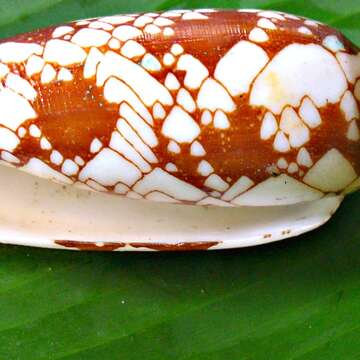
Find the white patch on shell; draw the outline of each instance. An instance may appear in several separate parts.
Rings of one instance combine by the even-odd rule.
[[[157,191],[154,191],[145,196],[146,201],[147,200],[159,202],[170,203],[180,203],[180,201],[173,198],[173,197],[166,195],[161,192]]]
[[[41,72],[45,64],[45,61],[40,57],[36,55],[33,55],[29,57],[25,66],[26,74],[29,78],[30,77]]]
[[[302,26],[298,28],[298,32],[303,34],[306,35],[313,35],[313,33],[308,27]]]
[[[256,9],[237,9],[237,12],[241,13],[245,12],[246,13],[258,13],[262,10]]]
[[[169,114],[165,120],[161,131],[163,135],[169,138],[174,140],[179,143],[191,143],[200,133],[200,129],[198,125],[191,116],[180,107],[176,106],[172,108]]]
[[[94,138],[91,143],[90,146],[90,152],[93,153],[98,153],[100,151],[103,146],[102,142],[97,138]]]
[[[120,15],[118,16],[110,16],[101,18],[98,20],[114,25],[118,25],[127,23],[135,20],[135,18],[131,16]]]
[[[140,100],[138,96],[123,82],[113,77],[112,77],[106,81],[103,92],[104,94],[104,98],[110,103],[115,103],[120,104],[124,102],[130,105],[148,124],[153,125],[153,121],[151,115],[147,109]]]
[[[107,192],[107,189],[103,186],[99,184],[95,181],[90,179],[86,181],[86,185],[89,186],[90,189],[94,191],[105,192]]]
[[[221,177],[216,174],[212,174],[205,180],[204,185],[209,188],[222,192],[226,191],[229,187],[229,184],[222,179]]]
[[[270,11],[262,11],[258,13],[259,18],[260,17],[264,17],[272,19],[282,20],[286,20],[284,16],[278,12]]]
[[[197,12],[187,12],[182,15],[182,20],[205,20],[209,18],[207,16]]]
[[[160,103],[155,103],[153,107],[153,111],[152,112],[154,119],[164,119],[166,115],[165,109],[163,107]]]
[[[259,19],[257,23],[257,26],[260,28],[271,30],[276,30],[277,28],[275,24],[273,22],[266,18],[261,18],[263,19]]]
[[[276,133],[278,129],[278,125],[276,119],[272,113],[271,112],[267,112],[263,118],[260,132],[260,136],[262,140],[267,140],[271,138]]]
[[[241,176],[223,195],[221,199],[225,201],[230,201],[233,199],[246,191],[254,185],[254,183],[251,179],[246,176]]]
[[[133,164],[137,166],[142,172],[147,173],[151,171],[151,167],[133,147],[115,130],[112,134],[109,145],[112,149],[116,151],[123,156]]]
[[[357,178],[357,176],[355,171],[351,164],[336,148],[330,150],[318,160],[305,176],[303,180],[306,184],[325,192],[337,192],[342,190]]]
[[[282,174],[276,177],[271,177],[264,181],[258,184],[250,190],[234,199],[232,203],[239,206],[265,206],[288,205],[307,201],[311,201],[319,199],[324,195],[322,193],[285,174]]]
[[[290,145],[288,140],[285,134],[282,131],[278,131],[274,141],[274,145],[273,145],[275,150],[282,153],[285,153],[291,150]]]
[[[80,166],[81,166],[85,165],[85,161],[82,159],[83,158],[77,155],[74,159],[76,163]]]
[[[93,21],[95,22],[91,22],[88,27],[94,29],[99,29],[103,30],[110,31],[114,28],[113,25],[100,21]]]
[[[297,164],[293,162],[291,164],[290,162],[288,169],[287,169],[289,174],[293,174],[298,172],[299,170],[299,168]]]
[[[144,15],[140,16],[133,22],[133,25],[139,28],[143,28],[146,25],[152,23],[154,19],[151,17]]]
[[[347,138],[352,141],[358,141],[360,138],[360,134],[358,125],[356,120],[353,120],[350,124],[348,128],[347,134]]]
[[[30,101],[34,101],[37,97],[37,93],[33,87],[32,87],[28,81],[19,76],[12,73],[9,73],[6,78],[5,85],[10,89],[25,97],[26,99]]]
[[[170,50],[173,55],[177,56],[183,53],[184,51],[183,47],[179,44],[178,45],[177,43],[172,45]]]
[[[207,109],[213,111],[220,109],[226,112],[233,112],[236,108],[235,104],[230,96],[224,88],[216,81],[210,78],[203,83],[198,94],[197,102],[199,109]]]
[[[218,129],[227,129],[230,127],[230,123],[226,114],[221,110],[216,110],[215,114],[213,119],[214,127]]]
[[[360,115],[359,116],[359,111],[357,103],[352,93],[348,90],[344,95],[341,101],[340,107],[345,117],[346,121],[350,122],[350,121],[354,119],[358,119]]]
[[[167,163],[165,167],[166,171],[171,172],[177,172],[178,170],[177,166],[175,164],[171,163]]]
[[[9,72],[10,71],[7,65],[0,63],[0,80],[2,80]]]
[[[88,20],[79,20],[81,21],[77,21],[76,24],[78,26],[82,26],[89,25],[90,23],[90,21]]]
[[[183,107],[187,112],[191,113],[195,111],[196,109],[196,105],[191,95],[186,89],[182,88],[181,88],[178,93],[176,99],[177,103]]]
[[[146,144],[151,147],[154,147],[158,145],[158,140],[151,126],[149,126],[128,104],[124,103],[120,106],[120,114],[131,126],[137,133]]]
[[[94,48],[91,48],[87,57],[84,67],[84,78],[89,79],[87,78],[91,78],[96,75],[97,66],[103,58],[103,55],[97,48],[93,47]]]
[[[165,66],[169,66],[173,65],[175,61],[175,57],[170,53],[166,53],[163,57],[163,62]]]
[[[0,45],[0,61],[4,63],[21,63],[26,61],[32,54],[38,55],[42,55],[43,51],[43,47],[37,44],[33,43],[6,42],[1,44]]]
[[[167,147],[168,152],[178,154],[181,152],[181,148],[180,147],[175,141],[171,140],[170,140]]]
[[[211,112],[209,110],[205,110],[202,112],[201,119],[201,124],[205,125],[205,126],[210,124],[212,122],[213,118]]]
[[[142,31],[133,26],[127,25],[122,25],[116,28],[115,28],[112,34],[113,36],[119,40],[124,42],[130,39],[138,38],[138,37],[142,36]]]
[[[142,67],[151,72],[157,72],[161,70],[161,64],[152,54],[148,53],[142,58],[141,65]]]
[[[305,98],[302,102],[301,106],[299,110],[299,114],[304,122],[311,128],[315,128],[319,126],[322,122],[320,114],[317,108],[314,104],[309,98]]]
[[[54,170],[42,161],[39,159],[35,158],[31,158],[29,162],[24,166],[20,168],[22,170],[26,172],[42,178],[48,179],[60,183],[71,184],[72,182],[70,179],[59,172],[55,170]]]
[[[18,136],[21,138],[22,138],[26,135],[27,131],[24,127],[20,126],[17,131]]]
[[[167,37],[175,35],[175,31],[170,27],[165,27],[163,30],[163,35]]]
[[[171,20],[163,17],[159,17],[154,20],[154,24],[161,27],[168,26],[170,26],[174,24],[174,21]]]
[[[329,35],[325,37],[322,43],[324,47],[325,47],[331,51],[336,53],[336,52],[340,51],[345,50],[344,45],[339,39],[336,35]]]
[[[14,150],[17,147],[20,142],[19,138],[15,135],[15,133],[6,128],[2,127],[0,127],[0,149],[10,151],[10,152]]]
[[[161,33],[161,29],[157,26],[153,24],[148,24],[150,25],[146,25],[144,29],[144,32],[150,34],[154,35],[157,34]]]
[[[89,161],[81,171],[78,178],[83,182],[89,179],[94,180],[100,184],[106,186],[112,186],[120,182],[130,186],[140,179],[142,175],[138,168],[118,154],[114,151],[108,148],[103,148],[93,159]]]
[[[283,110],[280,122],[280,128],[283,132],[289,136],[289,142],[292,148],[299,148],[310,140],[310,131],[303,123],[293,108],[288,107]]]
[[[310,20],[308,19],[304,21],[304,24],[310,26],[314,27],[318,27],[319,25],[319,23],[313,20]]]
[[[58,73],[57,78],[58,81],[71,81],[73,80],[73,76],[70,70],[69,70],[65,68],[61,68]]]
[[[133,58],[138,57],[144,55],[146,51],[144,47],[137,42],[133,40],[129,40],[122,46],[121,50],[121,54],[128,58]]]
[[[165,85],[167,89],[172,90],[177,90],[180,88],[180,84],[178,80],[174,74],[172,73],[168,73],[165,79]]]
[[[127,122],[123,118],[117,122],[117,128],[119,132],[136,150],[144,159],[151,163],[157,163],[158,161],[155,155],[152,151],[150,147],[143,142],[143,141]]]
[[[42,134],[40,128],[35,124],[31,124],[29,128],[29,132],[31,136],[36,138],[40,138],[41,134]]]
[[[25,98],[9,89],[4,88],[0,88],[0,124],[5,126],[14,131],[24,122],[27,120],[36,118],[38,116],[33,109],[30,104]],[[16,109],[16,111],[13,110]]]
[[[67,41],[55,39],[47,42],[45,47],[44,54],[44,59],[46,62],[58,64],[62,66],[67,66],[75,64],[81,64],[86,58],[87,54],[82,48],[77,45]]]
[[[186,72],[185,76],[184,81],[185,86],[190,89],[198,89],[204,80],[208,77],[209,73],[206,67],[197,59],[191,55],[185,54],[180,56],[177,65],[177,70],[181,70]]]
[[[190,154],[195,157],[201,157],[206,155],[206,151],[205,150],[199,141],[194,141],[191,145],[190,150]]]
[[[63,162],[63,158],[62,154],[58,151],[57,150],[53,150],[50,155],[50,160],[53,164],[58,165],[59,165]]]
[[[214,206],[229,207],[233,207],[233,205],[229,203],[216,198],[212,197],[209,196],[196,203],[196,205],[205,206]]]
[[[44,137],[42,137],[40,141],[40,145],[41,149],[46,150],[51,150],[52,148],[52,146],[50,142]]]
[[[210,175],[210,174],[214,172],[214,171],[213,167],[209,164],[209,162],[205,160],[201,160],[198,166],[197,171],[200,175],[205,177]]]
[[[302,147],[299,151],[297,157],[297,161],[298,165],[310,168],[313,164],[313,162],[309,153],[306,148]]]
[[[306,45],[298,44],[292,44],[280,51],[271,61],[255,81],[250,96],[250,104],[256,106],[264,106],[276,114],[280,113],[284,107],[289,105],[295,107],[299,106],[301,101],[305,96],[309,96],[318,108],[331,103],[337,103],[347,88],[347,83],[344,74],[335,58],[326,50],[318,45],[310,44]]]
[[[111,49],[115,49],[116,50],[120,49],[121,45],[120,41],[118,39],[112,38],[111,38],[108,43],[108,45]]]
[[[77,45],[85,48],[92,47],[99,47],[104,45],[107,43],[111,36],[107,31],[88,28],[84,28],[75,33],[76,34],[72,37],[71,41]]]
[[[205,193],[192,185],[181,180],[171,175],[163,170],[159,168],[155,168],[152,172],[144,176],[144,178],[137,182],[133,188],[133,190],[142,195],[148,194],[153,191],[159,191],[174,198],[178,200],[187,201],[199,201],[207,195]]]
[[[280,169],[287,169],[289,165],[286,159],[282,157],[283,158],[278,159],[277,163],[277,167]]]
[[[352,55],[342,52],[338,52],[336,56],[348,80],[353,84],[354,84],[356,80],[360,77],[360,52],[356,55]]]
[[[259,28],[255,28],[253,29],[252,29],[249,35],[249,40],[259,43],[265,42],[269,40],[269,36],[267,34],[263,29]]]
[[[219,61],[215,69],[214,76],[219,82],[223,84],[232,96],[236,96],[248,92],[251,84],[260,71],[265,66],[269,59],[265,51],[259,46],[247,41],[240,41],[229,50]]]
[[[52,82],[56,77],[56,72],[53,66],[49,64],[46,64],[43,69],[41,75],[41,82],[42,84],[46,84]]]
[[[62,166],[62,170],[61,168],[62,173],[63,173],[68,176],[73,176],[77,174],[79,170],[79,168],[77,164],[73,161],[69,159],[67,159],[63,162]]]
[[[296,20],[300,20],[302,19],[297,16],[292,14],[284,14],[284,16],[288,19]]]
[[[15,156],[9,152],[7,151],[2,151],[1,153],[1,157],[4,161],[15,164],[19,164],[20,162],[20,160]]]
[[[180,17],[182,13],[176,10],[168,10],[170,11],[163,12],[160,16],[173,18]]]
[[[122,80],[136,92],[146,106],[153,106],[157,101],[165,105],[173,105],[173,100],[171,95],[167,89],[144,69],[128,59],[111,51],[108,51],[98,66],[97,73],[97,85],[101,87],[110,76],[114,76]]]
[[[355,98],[360,102],[360,81],[359,79],[356,83],[354,91]]]
[[[124,184],[120,183],[116,184],[116,185],[114,189],[114,191],[116,194],[120,194],[124,195],[125,194],[130,190],[129,187]]]
[[[52,36],[54,38],[58,38],[63,37],[63,36],[73,32],[74,30],[74,28],[70,26],[62,26],[58,27],[53,31]]]

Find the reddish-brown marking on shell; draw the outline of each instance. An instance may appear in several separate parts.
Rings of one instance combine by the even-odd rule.
[[[54,243],[58,245],[62,246],[66,248],[76,249],[86,251],[112,251],[117,250],[123,248],[127,245],[136,249],[142,248],[159,251],[181,251],[208,250],[213,247],[220,244],[220,242],[191,242],[171,244],[149,243],[131,243],[127,244],[123,243],[113,243],[109,242],[99,243],[93,243],[80,241],[62,240],[55,240]]]
[[[87,242],[83,241],[61,240],[54,240],[54,243],[58,245],[62,246],[66,248],[75,249],[86,251],[112,251],[116,250],[125,246],[125,244],[119,243],[106,242],[100,243]]]

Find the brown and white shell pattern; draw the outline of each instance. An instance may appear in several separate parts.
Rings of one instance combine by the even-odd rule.
[[[318,22],[278,12],[255,10],[223,11],[204,9],[195,11],[175,10],[165,12],[113,16],[84,20],[20,35],[0,41],[0,152],[2,161],[27,172],[63,183],[103,192],[110,192],[130,198],[172,203],[227,206],[262,206],[285,205],[320,199],[328,193],[337,193],[359,188],[360,164],[359,106],[360,102],[360,50],[337,31]]]

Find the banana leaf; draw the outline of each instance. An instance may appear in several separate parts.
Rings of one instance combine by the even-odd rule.
[[[231,251],[184,253],[100,253],[59,251],[0,245],[0,359],[61,359],[194,360],[307,359],[347,360],[360,359],[360,193],[349,196],[329,223],[317,230],[302,236],[266,246]],[[0,0],[0,37],[5,37],[48,25],[76,19],[116,13],[183,8],[210,7],[275,9],[314,18],[341,29],[354,43],[360,44],[360,2],[356,0],[335,1],[331,0],[246,0],[242,1],[226,0],[139,0],[135,1],[115,0]]]

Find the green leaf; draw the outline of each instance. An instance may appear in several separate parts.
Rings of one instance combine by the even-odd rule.
[[[304,236],[261,247],[221,252],[163,254],[96,253],[57,251],[9,246],[0,246],[0,359],[59,359],[194,360],[307,359],[348,360],[360,358],[360,230],[360,193],[347,198],[339,211],[327,225]],[[358,0],[335,1],[331,0],[268,1],[194,0],[139,0],[135,2],[120,0],[11,0],[0,0],[0,38],[44,26],[74,19],[129,11],[156,10],[173,7],[247,7],[271,8],[299,14],[327,22],[343,31],[356,43],[360,45],[360,4]]]

